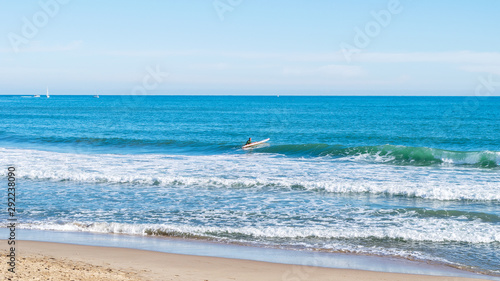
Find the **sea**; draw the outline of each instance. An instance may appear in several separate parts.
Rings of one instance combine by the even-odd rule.
[[[16,172],[16,211],[18,229],[115,234],[149,237],[165,237],[301,251],[350,254],[422,261],[500,277],[500,97],[249,96],[69,96],[53,95],[49,98],[25,96],[0,96],[0,162],[6,188],[8,167],[14,167]],[[250,136],[255,141],[270,138],[269,142],[251,149],[241,149]],[[6,209],[0,213],[1,220],[6,221],[8,214]]]

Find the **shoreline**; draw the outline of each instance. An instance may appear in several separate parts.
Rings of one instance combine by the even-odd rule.
[[[200,241],[187,239],[129,235],[55,231],[21,229],[18,238],[20,250],[25,245],[33,243],[47,243],[57,245],[57,248],[61,248],[76,246],[106,249],[123,249],[133,251],[143,251],[169,255],[176,255],[205,258],[226,259],[237,261],[243,261],[276,264],[295,268],[310,267],[338,270],[344,270],[375,272],[391,274],[423,275],[436,277],[485,279],[492,280],[500,280],[498,276],[482,274],[434,263],[378,256],[368,256],[344,253],[336,253],[286,250],[273,248],[228,244],[217,242]],[[7,240],[0,240],[4,245],[1,249],[7,249]],[[4,232],[6,228],[0,228],[0,235]],[[71,256],[65,258],[72,260]]]
[[[84,278],[94,278],[98,276],[104,280],[271,280],[409,280],[461,280],[485,280],[465,277],[453,277],[383,272],[354,269],[344,269],[277,263],[239,259],[177,254],[126,248],[79,245],[62,243],[16,240],[18,264],[16,278],[28,278],[33,274],[54,278],[62,278],[69,275],[76,280],[92,280]],[[2,271],[3,276],[7,271],[4,264]],[[6,244],[5,240],[1,242]]]

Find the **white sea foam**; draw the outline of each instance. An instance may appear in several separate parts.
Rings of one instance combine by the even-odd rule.
[[[239,240],[242,235],[246,237],[241,241],[271,241],[276,238],[288,238],[287,241],[297,241],[301,239],[322,241],[329,244],[329,239],[394,239],[410,241],[431,242],[495,243],[500,243],[500,225],[477,222],[432,218],[418,218],[401,216],[391,220],[360,218],[355,222],[341,221],[337,223],[332,222],[329,226],[300,227],[294,226],[282,226],[278,225],[261,227],[243,223],[238,227],[203,225],[198,226],[183,224],[141,224],[98,222],[75,222],[57,223],[51,221],[19,224],[19,228],[46,230],[94,232],[99,233],[115,233],[139,235],[146,235],[148,230],[166,233],[173,233],[177,236],[199,236],[217,238],[226,238],[230,240]]]
[[[500,200],[500,172],[496,170],[460,167],[430,167],[398,166],[356,162],[343,159],[319,158],[306,159],[300,158],[290,158],[266,154],[192,156],[176,156],[151,154],[141,155],[91,154],[78,154],[19,149],[10,149],[0,148],[0,162],[15,164],[18,171],[18,176],[32,180],[71,181],[91,183],[107,183],[170,186],[168,185],[213,186],[224,188],[258,188],[262,187],[293,188],[298,187],[311,190],[319,190],[338,193],[361,193],[384,194],[442,200]]]
[[[78,232],[107,233],[135,235],[146,235],[147,230],[157,230],[174,233],[179,236],[198,237],[203,236],[228,242],[235,242],[278,247],[293,248],[297,247],[304,248],[328,250],[334,252],[345,252],[361,254],[378,255],[400,257],[410,259],[417,259],[452,264],[456,264],[443,258],[426,254],[419,251],[413,251],[387,247],[369,246],[356,245],[343,242],[330,240],[326,243],[310,241],[308,242],[301,242],[299,238],[304,237],[308,231],[294,233],[293,229],[268,229],[264,232],[251,227],[239,228],[227,228],[219,229],[211,227],[195,227],[149,224],[145,225],[135,224],[107,223],[88,223],[75,222],[63,224],[49,223],[34,223],[20,224],[19,227],[23,229],[29,229]],[[242,234],[255,236],[258,239],[252,240],[222,238],[217,236],[217,233],[223,233],[225,237],[229,234]],[[294,239],[288,241],[286,245],[281,242],[277,244],[265,238],[290,238],[290,235],[299,234],[299,236],[293,236]],[[267,237],[261,236],[264,234],[274,232],[271,236]],[[332,238],[331,235],[327,238]]]

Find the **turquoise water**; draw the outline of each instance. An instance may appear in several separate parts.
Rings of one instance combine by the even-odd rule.
[[[0,96],[0,164],[15,166],[18,171],[19,220],[23,228],[33,229],[171,236],[301,250],[377,255],[424,260],[491,274],[500,274],[500,129],[500,98],[452,97],[253,97],[207,96],[102,96],[98,99],[87,96],[53,96],[49,99],[14,96]],[[270,138],[268,143],[251,150],[240,149],[249,136],[254,140]]]

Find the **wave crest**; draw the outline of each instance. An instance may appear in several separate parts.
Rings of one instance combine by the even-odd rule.
[[[274,153],[294,156],[328,156],[338,158],[348,158],[353,160],[357,160],[402,165],[408,165],[425,166],[437,164],[468,165],[484,168],[497,168],[500,164],[500,152],[494,151],[454,151],[423,147],[413,147],[394,145],[365,146],[353,147],[346,147],[339,145],[315,144],[299,144],[297,145],[278,145],[262,148],[256,151],[264,153]]]

